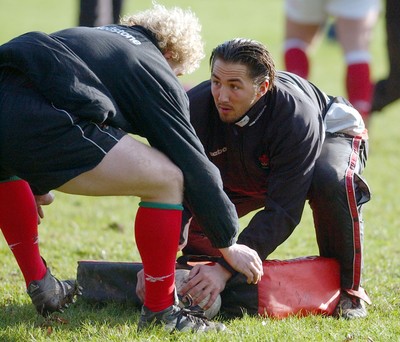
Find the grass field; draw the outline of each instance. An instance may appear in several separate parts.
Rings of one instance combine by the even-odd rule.
[[[370,158],[364,175],[372,189],[372,201],[365,206],[364,217],[366,223],[364,284],[373,301],[367,319],[346,321],[323,317],[291,318],[280,321],[250,317],[227,322],[230,333],[199,335],[168,335],[157,329],[150,333],[136,334],[138,312],[130,308],[113,305],[96,309],[80,301],[61,315],[63,322],[46,323],[36,314],[25,289],[23,279],[4,240],[0,238],[0,341],[246,341],[400,341],[400,244],[398,231],[400,226],[398,198],[400,183],[396,175],[400,167],[399,145],[400,101],[373,117],[370,126]],[[54,274],[61,278],[75,276],[77,260],[90,259],[117,261],[138,261],[139,257],[134,245],[133,224],[138,200],[134,198],[89,198],[56,193],[56,201],[45,210],[46,217],[40,226],[41,250]],[[194,10],[203,24],[207,55],[216,44],[237,36],[253,38],[265,42],[275,57],[277,66],[281,68],[283,27],[282,0],[256,1],[215,0],[177,1],[159,1],[167,6],[177,5]],[[17,35],[34,30],[49,32],[76,25],[78,0],[2,0],[0,15],[0,44]],[[323,40],[312,56],[312,81],[331,94],[344,94],[343,81],[343,63],[340,49],[336,43]],[[302,221],[295,233],[270,256],[281,259],[318,254],[309,210],[307,206]],[[382,17],[374,30],[372,76],[377,79],[386,75],[387,66]],[[197,72],[182,79],[185,84],[194,84],[208,77],[207,57]],[[151,0],[126,0],[125,13],[150,7]],[[242,228],[246,225],[248,217],[241,219]]]

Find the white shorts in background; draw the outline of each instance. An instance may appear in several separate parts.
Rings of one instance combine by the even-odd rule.
[[[329,15],[336,17],[339,17],[351,19],[358,19],[364,17],[371,11],[380,12],[381,3],[380,0],[285,0],[285,14],[292,20],[301,23],[319,24],[325,22]]]

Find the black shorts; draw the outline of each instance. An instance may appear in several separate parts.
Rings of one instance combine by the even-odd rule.
[[[32,87],[29,81],[21,75],[3,71],[0,74],[0,179],[6,179],[12,176],[17,176],[29,182],[35,194],[43,194],[62,185],[82,173],[94,168],[126,133],[119,129],[91,122],[77,117],[60,108],[56,108]]]

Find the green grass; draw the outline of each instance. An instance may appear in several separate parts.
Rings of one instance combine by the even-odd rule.
[[[132,308],[113,305],[97,309],[79,301],[62,315],[59,322],[46,322],[36,314],[25,291],[23,279],[4,240],[0,238],[0,341],[166,341],[400,341],[400,261],[398,199],[400,187],[396,171],[400,169],[400,158],[397,150],[400,143],[398,132],[400,106],[400,101],[373,117],[370,126],[370,156],[365,175],[372,189],[373,199],[365,206],[364,217],[366,222],[364,283],[373,301],[366,320],[344,321],[331,318],[313,317],[276,320],[248,317],[227,322],[230,332],[203,336],[185,334],[170,336],[159,330],[136,334],[138,312]],[[54,274],[62,278],[75,276],[78,260],[87,259],[118,261],[138,261],[139,257],[134,244],[133,224],[138,202],[137,198],[89,198],[56,193],[56,201],[45,210],[46,217],[40,226],[41,250]],[[206,42],[207,56],[215,44],[237,36],[248,37],[263,41],[275,56],[277,65],[281,68],[283,27],[282,0],[258,1],[254,0],[242,1],[229,0],[174,1],[159,1],[168,6],[173,4],[192,8],[200,17]],[[77,0],[54,1],[48,0],[2,0],[0,15],[0,44],[16,35],[33,30],[49,32],[75,25],[77,16]],[[343,94],[343,63],[340,49],[336,43],[322,41],[312,56],[312,81],[331,94]],[[307,206],[303,220],[292,236],[270,257],[282,259],[318,254],[310,212]],[[384,76],[387,70],[382,19],[375,29],[373,45],[373,77],[377,79]],[[194,84],[208,77],[207,57],[198,71],[184,78],[182,82]],[[124,13],[148,7],[152,1],[127,1]],[[240,220],[243,228],[249,216]]]

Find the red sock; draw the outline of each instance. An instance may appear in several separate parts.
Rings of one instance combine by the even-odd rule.
[[[145,296],[144,305],[152,311],[157,312],[166,309],[174,303],[175,271],[176,256],[178,249],[182,216],[182,206],[145,202],[141,202],[136,216],[135,225],[135,237],[137,246],[141,256],[145,275]]]
[[[286,50],[284,55],[285,65],[285,69],[290,72],[294,73],[306,79],[308,78],[309,74],[309,62],[306,53],[303,49],[297,47],[293,47]]]
[[[46,267],[40,255],[38,243],[38,215],[35,201],[28,183],[22,180],[18,180],[0,183],[0,226],[4,236],[17,262],[24,277],[27,287],[31,281],[42,279],[46,272]]]
[[[352,104],[360,113],[365,121],[367,120],[369,115],[372,97],[372,85],[370,77],[370,67],[368,62],[362,62],[358,63],[350,64],[347,66],[346,85],[348,95],[348,99]]]

